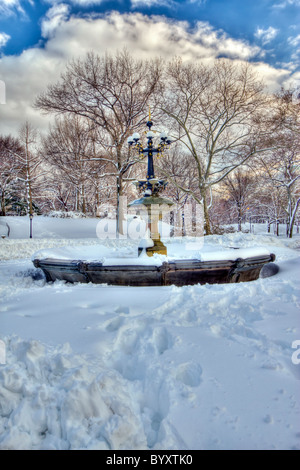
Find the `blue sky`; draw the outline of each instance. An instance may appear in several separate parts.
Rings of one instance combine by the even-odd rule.
[[[144,57],[159,56],[167,59],[180,55],[185,60],[210,60],[220,57],[227,57],[232,60],[250,61],[271,91],[283,86],[300,84],[300,0],[116,0],[112,2],[104,0],[0,0],[0,85],[6,87],[6,101],[4,106],[0,106],[0,133],[7,132],[16,133],[21,118],[27,119],[44,128],[48,125],[32,107],[36,95],[44,90],[48,83],[56,81],[70,59],[84,54],[93,48],[98,53],[114,52],[126,46],[133,55]]]

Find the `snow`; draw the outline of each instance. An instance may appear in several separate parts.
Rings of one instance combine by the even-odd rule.
[[[202,252],[197,250],[187,249],[186,244],[176,243],[171,243],[168,255],[161,255],[155,254],[151,257],[147,256],[144,250],[139,257],[137,246],[127,247],[110,247],[90,245],[91,246],[77,246],[71,247],[67,246],[60,248],[39,250],[33,254],[32,259],[57,259],[91,261],[97,261],[106,266],[121,265],[152,265],[159,266],[165,261],[169,261],[181,259],[195,259],[199,261],[204,261],[229,260],[233,261],[239,258],[246,258],[264,256],[270,255],[270,251],[265,248],[252,248],[222,249],[207,245],[202,248]],[[143,243],[137,245],[141,247]]]
[[[54,251],[62,256],[76,252],[94,256],[92,249],[120,260],[119,255],[132,257],[137,241],[96,238],[97,219],[67,219],[34,217],[34,239],[28,239],[29,220],[25,217],[8,217],[1,220],[10,224],[11,238],[0,239],[0,343],[5,346],[5,364],[0,364],[0,449],[71,449],[156,450],[229,449],[300,449],[300,365],[292,363],[293,343],[300,338],[299,312],[300,290],[299,251],[300,239],[298,234],[291,240],[265,233],[265,227],[256,226],[256,234],[235,233],[205,237],[201,257],[227,253],[236,249],[275,253],[279,273],[247,283],[175,287],[124,287],[88,284],[47,283],[39,270],[34,268],[31,259],[37,251]],[[169,257],[183,252],[186,247],[185,240],[167,240]],[[190,258],[200,251],[196,243],[194,252],[190,250]]]

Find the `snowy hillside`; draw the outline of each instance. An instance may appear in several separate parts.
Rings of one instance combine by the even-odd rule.
[[[0,368],[0,449],[147,449],[182,450],[205,449],[300,449],[300,366],[295,342],[300,339],[300,302],[300,235],[290,240],[265,233],[265,228],[261,226],[261,234],[232,234],[205,237],[203,250],[236,247],[250,248],[261,247],[276,255],[279,274],[248,283],[176,287],[123,287],[86,284],[46,283],[40,271],[34,268],[31,259],[36,251],[56,248],[104,244],[113,251],[117,245],[117,240],[100,241],[96,236],[97,219],[70,220],[36,217],[34,221],[34,239],[28,239],[28,218],[6,218],[12,228],[10,238],[0,238]],[[170,246],[182,241],[169,240]]]

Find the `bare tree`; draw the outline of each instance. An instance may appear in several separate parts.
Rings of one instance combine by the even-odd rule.
[[[300,203],[300,160],[298,150],[290,148],[289,150],[280,149],[276,152],[267,160],[263,160],[263,166],[265,170],[265,178],[269,180],[269,185],[275,194],[281,194],[281,205],[284,205],[284,211],[287,222],[287,236],[292,239],[293,229]]]
[[[5,216],[7,208],[12,206],[12,205],[19,197],[19,192],[18,177],[20,177],[22,173],[22,166],[16,154],[21,154],[23,150],[19,140],[10,136],[0,136],[0,166],[1,170],[0,175],[0,215]]]
[[[88,123],[84,119],[77,116],[63,116],[65,117],[56,119],[54,126],[51,126],[48,134],[43,140],[43,152],[46,162],[56,169],[56,174],[57,178],[63,180],[67,186],[71,188],[74,193],[75,201],[75,210],[79,210],[85,213],[87,204],[86,199],[88,184],[91,176],[90,173],[94,164],[86,160],[90,157],[92,149]]]
[[[256,183],[253,174],[251,175],[248,168],[247,170],[239,168],[223,179],[221,187],[224,190],[225,196],[228,195],[228,201],[232,202],[235,212],[237,216],[238,226],[238,231],[242,231],[242,221],[246,214],[252,201],[253,203],[253,196],[255,189]]]
[[[177,204],[171,209],[171,225],[178,226],[181,230],[184,236],[186,233],[186,217],[190,216],[184,212],[186,204],[192,205],[196,201],[191,195],[191,193],[200,197],[197,182],[197,176],[194,170],[192,159],[192,157],[179,143],[175,143],[165,155],[157,161],[157,167],[159,172],[163,175],[166,175],[170,178],[164,194]],[[195,213],[192,217],[193,225],[202,223],[202,220],[196,221],[196,217]],[[182,189],[183,188],[189,188],[189,192]]]
[[[35,146],[37,138],[37,134],[36,131],[28,121],[20,129],[18,144],[5,146],[6,152],[10,155],[11,169],[12,173],[17,172],[14,179],[19,183],[23,183],[23,188],[25,189],[26,211],[30,217],[30,236],[32,239],[32,219],[34,211],[33,195],[33,191],[39,187],[38,180],[47,173],[41,169],[42,160]]]
[[[259,161],[264,173],[266,181],[272,186],[274,191],[279,191],[283,195],[285,208],[285,214],[287,221],[287,236],[291,238],[293,233],[293,229],[297,213],[300,203],[300,149],[300,104],[292,102],[293,91],[282,89],[274,98],[272,105],[272,112],[271,117],[266,124],[272,131],[269,141],[274,150],[269,152],[262,158]]]
[[[218,60],[210,67],[200,64],[184,64],[181,59],[175,59],[170,64],[167,72],[168,88],[162,108],[174,133],[174,138],[181,142],[192,157],[194,170],[197,175],[199,198],[191,188],[182,188],[204,206],[205,230],[207,235],[211,233],[208,211],[212,194],[211,190],[213,186],[218,184],[234,170],[247,161],[254,155],[265,150],[260,142],[262,132],[257,124],[257,114],[263,111],[266,100],[263,94],[263,86],[254,74],[249,64],[238,65],[226,60]]]
[[[33,214],[33,208],[32,191],[33,181],[35,177],[36,170],[41,163],[40,159],[36,157],[32,151],[32,146],[36,143],[37,135],[36,131],[28,121],[20,128],[20,141],[22,142],[24,150],[24,155],[18,154],[18,158],[22,163],[24,170],[25,175],[23,179],[25,184],[26,191],[27,209],[30,216],[34,215]]]
[[[252,212],[261,216],[267,220],[267,232],[270,233],[271,229],[271,225],[273,225],[275,234],[279,237],[279,224],[285,219],[286,215],[285,209],[286,203],[286,196],[284,190],[280,187],[274,185],[273,181],[269,177],[265,170],[260,176],[257,182],[256,191],[254,192],[251,206]]]
[[[126,50],[113,56],[108,54],[102,57],[90,52],[85,58],[70,62],[60,80],[57,84],[49,86],[46,92],[37,98],[35,106],[46,113],[67,114],[75,115],[84,117],[91,121],[97,129],[99,140],[107,159],[114,164],[114,174],[116,178],[118,199],[123,193],[123,180],[129,170],[136,162],[129,153],[127,146],[127,139],[131,133],[140,128],[146,117],[149,104],[159,86],[162,66],[160,60],[142,61],[133,59]],[[122,226],[118,229],[122,232]]]

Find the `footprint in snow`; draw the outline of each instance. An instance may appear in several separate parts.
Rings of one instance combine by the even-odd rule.
[[[129,307],[125,306],[120,306],[115,309],[115,313],[128,314],[130,313],[130,311]]]
[[[112,332],[116,331],[121,327],[124,322],[124,319],[121,317],[115,317],[115,318],[108,322],[108,323],[106,326],[106,330],[110,332]]]
[[[201,366],[199,364],[192,362],[188,362],[182,364],[178,366],[176,374],[176,379],[186,385],[191,387],[195,387],[199,386],[201,382],[202,370]]]
[[[153,330],[153,339],[156,351],[159,353],[157,354],[162,354],[168,349],[172,346],[172,340],[171,336],[165,327],[158,327]]]

